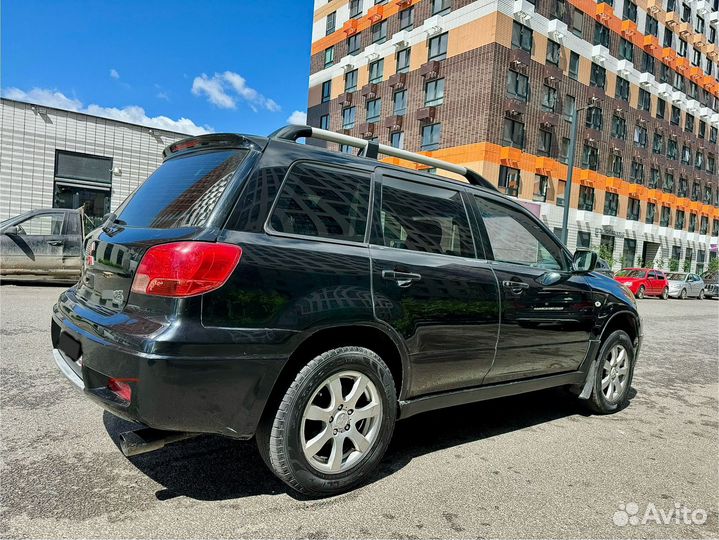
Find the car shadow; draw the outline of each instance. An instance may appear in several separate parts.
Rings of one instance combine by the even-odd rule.
[[[377,471],[368,483],[374,482],[394,473],[407,465],[416,457],[471,442],[476,442],[571,416],[590,416],[584,406],[564,389],[551,389],[542,391],[434,411],[415,416],[397,423],[391,444]],[[288,487],[274,476],[264,464],[253,441],[239,441],[212,435],[201,436],[170,445],[158,451],[127,458],[137,469],[164,487],[155,493],[158,500],[166,500],[181,496],[204,501],[234,499],[259,495],[285,493],[298,500],[309,500]],[[139,425],[124,421],[105,411],[104,422],[107,432],[119,449],[119,434],[128,430],[137,429]],[[633,387],[630,391],[630,400],[637,394]]]

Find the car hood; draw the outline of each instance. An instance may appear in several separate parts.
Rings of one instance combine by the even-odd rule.
[[[616,280],[622,283],[630,283],[636,281],[641,280],[644,278],[639,278],[620,276],[615,276],[615,280]]]

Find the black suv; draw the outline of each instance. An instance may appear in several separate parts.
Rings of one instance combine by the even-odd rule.
[[[288,485],[309,495],[331,495],[357,486],[376,468],[390,441],[395,421],[428,410],[557,386],[568,386],[597,413],[611,413],[626,404],[642,336],[634,298],[624,286],[593,271],[597,255],[581,251],[572,256],[545,225],[521,205],[499,194],[485,179],[463,167],[367,141],[304,126],[283,128],[269,137],[214,134],[181,140],[164,150],[164,163],[86,240],[84,268],[79,283],[62,294],[54,308],[51,333],[55,359],[62,372],[92,399],[114,414],[145,426],[122,435],[121,446],[126,455],[144,452],[201,432],[241,439],[254,438],[267,465]],[[377,160],[378,154],[415,162],[466,177],[466,183]],[[316,145],[297,143],[298,138],[317,139],[359,148],[358,155],[329,151]]]

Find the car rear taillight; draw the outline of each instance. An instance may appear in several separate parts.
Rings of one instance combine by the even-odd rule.
[[[227,280],[239,262],[242,254],[242,249],[238,246],[229,244],[185,241],[152,246],[144,255],[136,272],[132,286],[132,292],[141,294],[168,297],[190,297],[220,288]]]
[[[128,383],[132,382],[135,383],[139,380],[135,378],[110,378],[107,384],[107,388],[123,401],[130,402],[132,395],[132,391],[131,387]]]

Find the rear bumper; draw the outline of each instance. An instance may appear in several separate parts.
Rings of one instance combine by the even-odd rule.
[[[216,354],[218,345],[209,341],[194,354],[172,354],[153,354],[118,344],[123,338],[107,326],[99,326],[79,316],[88,314],[86,307],[68,311],[66,297],[62,308],[55,306],[52,321],[53,357],[62,374],[89,398],[116,416],[160,430],[220,434],[244,440],[253,436],[275,383],[287,359],[277,351],[283,347],[272,345],[264,347],[221,344],[222,354]],[[132,391],[130,402],[124,401],[106,387],[111,378],[128,380]],[[65,351],[68,341],[77,341],[82,360],[81,366],[70,356],[78,353]]]

